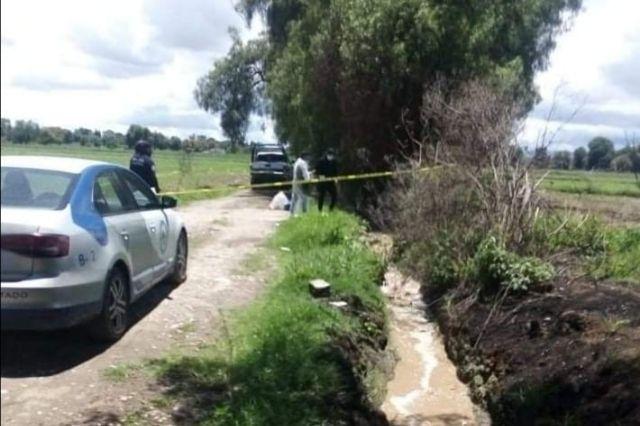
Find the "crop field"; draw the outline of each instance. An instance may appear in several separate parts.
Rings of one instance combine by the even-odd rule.
[[[155,151],[154,155],[161,187],[164,192],[178,191],[196,189],[221,188],[217,191],[182,195],[178,198],[184,201],[213,197],[227,194],[230,190],[227,185],[248,184],[249,156],[245,153],[228,154],[198,153],[187,155],[180,151]],[[550,192],[586,196],[608,196],[640,198],[640,186],[633,174],[628,173],[550,170],[542,183],[542,188]],[[132,152],[124,149],[112,149],[93,147],[54,145],[18,144],[2,144],[2,155],[35,155],[76,157],[110,162],[127,166]],[[535,171],[536,177],[542,177],[542,171]]]
[[[627,173],[605,172],[551,170],[542,183],[543,188],[550,191],[575,194],[587,194],[617,196],[636,197],[640,197],[640,185],[632,173]]]
[[[227,186],[248,183],[249,167],[249,155],[245,153],[227,154],[199,153],[185,154],[181,151],[155,151],[153,157],[156,163],[157,172],[160,186],[163,192],[211,188],[220,189],[212,192],[208,192],[182,195],[178,197],[181,201],[188,201],[225,195],[233,190]],[[104,161],[127,166],[133,151],[121,149],[112,149],[76,146],[37,145],[33,144],[20,145],[12,144],[2,145],[2,155],[35,155],[77,157],[87,159]]]

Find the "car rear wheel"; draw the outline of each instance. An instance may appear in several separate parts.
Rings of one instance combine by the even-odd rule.
[[[186,281],[187,277],[188,248],[188,242],[186,234],[184,231],[182,231],[178,240],[176,248],[176,254],[173,271],[169,278],[169,282],[173,285],[178,285]]]
[[[99,317],[95,320],[90,329],[92,337],[99,341],[114,342],[121,338],[127,329],[128,325],[129,296],[128,295],[128,278],[125,272],[120,268],[116,267],[109,274],[103,298],[103,307]]]

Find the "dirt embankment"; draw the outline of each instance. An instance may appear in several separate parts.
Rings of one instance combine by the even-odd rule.
[[[595,284],[585,280],[561,276],[554,282],[553,291],[508,298],[499,306],[477,302],[470,293],[461,295],[452,303],[437,303],[437,316],[445,338],[448,353],[458,366],[459,376],[470,386],[474,400],[487,406],[495,425],[640,425],[640,295],[637,291],[612,283]]]

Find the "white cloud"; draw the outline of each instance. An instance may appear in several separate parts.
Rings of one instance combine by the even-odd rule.
[[[2,116],[14,119],[34,119],[42,125],[57,125],[70,128],[83,127],[124,131],[133,120],[143,121],[156,130],[183,136],[196,132],[218,137],[223,137],[215,119],[198,108],[193,98],[193,89],[198,78],[209,70],[213,60],[223,55],[231,44],[226,28],[238,25],[245,39],[255,35],[263,28],[258,21],[249,31],[233,8],[234,0],[122,0],[100,1],[72,0],[43,1],[29,0],[2,0],[1,4],[1,68]],[[579,14],[568,32],[559,37],[557,49],[552,53],[549,69],[536,78],[543,101],[533,112],[527,123],[526,139],[531,143],[544,124],[544,117],[557,86],[564,84],[554,119],[559,125],[580,105],[582,110],[558,135],[559,145],[570,146],[585,144],[589,138],[601,133],[623,143],[625,134],[640,133],[640,0],[584,0],[584,11]],[[249,140],[271,140],[275,138],[271,121],[252,116],[252,122],[247,136]]]
[[[555,111],[548,126],[550,131],[562,127],[556,136],[555,149],[573,149],[578,146],[587,144],[590,138],[600,135],[613,139],[618,146],[623,145],[626,137],[633,134],[640,135],[640,2],[636,0],[585,0],[582,12],[576,17],[570,30],[559,37],[557,47],[551,55],[549,69],[537,76],[536,81],[543,100],[531,114],[528,120],[524,137],[532,145],[546,125],[545,118],[552,107],[555,93]]]
[[[2,116],[13,119],[32,119],[44,126],[55,125],[69,128],[84,127],[125,131],[130,123],[137,122],[170,135],[186,136],[195,133],[223,138],[216,118],[199,109],[192,96],[197,79],[209,70],[213,60],[225,54],[231,42],[227,32],[229,26],[238,26],[244,39],[257,35],[260,30],[259,24],[248,30],[234,9],[232,0],[193,0],[189,1],[123,0],[102,1],[62,0],[47,2],[31,0],[2,0],[1,5],[2,56],[1,67]],[[273,138],[271,128],[266,131],[252,131],[247,137],[255,139]]]

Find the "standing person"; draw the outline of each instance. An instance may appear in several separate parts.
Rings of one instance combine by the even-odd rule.
[[[317,164],[316,167],[316,172],[319,179],[330,178],[338,176],[338,169],[333,149],[329,149]],[[325,195],[328,193],[330,197],[330,210],[333,210],[335,206],[337,197],[337,189],[335,181],[329,181],[325,182],[318,183],[318,207],[319,211],[322,211],[324,203]]]
[[[302,211],[306,213],[308,208],[308,198],[307,194],[308,188],[305,188],[306,185],[299,183],[310,179],[310,175],[308,165],[308,160],[309,156],[308,153],[304,152],[298,158],[294,164],[293,171],[292,198],[290,209],[291,216],[294,216],[298,205],[301,203]]]
[[[155,171],[155,163],[151,157],[152,153],[152,146],[146,141],[140,140],[135,144],[134,151],[135,151],[130,161],[130,170],[140,176],[156,193],[160,192],[159,186]]]

